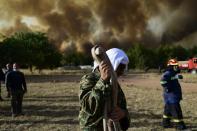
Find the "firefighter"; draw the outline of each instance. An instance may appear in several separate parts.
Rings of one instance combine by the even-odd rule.
[[[22,112],[22,104],[24,92],[25,94],[27,91],[25,79],[24,74],[18,70],[19,68],[19,67],[15,62],[13,65],[13,71],[9,72],[6,76],[6,85],[9,89],[11,96],[11,105],[12,117],[15,117],[19,115],[23,115]]]
[[[181,109],[180,102],[182,99],[182,94],[181,87],[179,83],[178,79],[183,79],[183,76],[179,74],[180,72],[180,71],[177,60],[175,59],[171,59],[168,61],[167,68],[162,76],[161,80],[160,82],[163,88],[163,95],[165,104],[164,109],[163,119],[162,126],[165,128],[169,128],[173,127],[173,126],[179,130],[183,130],[187,128],[186,127],[183,120],[182,110]]]
[[[5,76],[10,72],[12,71],[12,64],[8,63],[7,65],[6,63],[6,69]],[[10,98],[10,91],[8,87],[6,85],[7,92],[7,96],[5,97]]]

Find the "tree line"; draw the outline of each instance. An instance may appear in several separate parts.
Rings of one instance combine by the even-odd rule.
[[[155,48],[149,48],[144,46],[140,44],[135,44],[133,47],[129,48],[126,52],[128,56],[130,61],[129,68],[147,70],[151,68],[154,69],[158,68],[162,68],[166,67],[168,59],[175,58],[179,61],[185,61],[193,57],[197,57],[197,46],[195,46],[191,48],[185,48],[179,45],[170,45],[164,44],[166,45],[160,45],[159,47]]]
[[[31,71],[34,66],[37,69],[42,70],[40,69],[48,68],[52,69],[60,65],[60,62],[62,58],[62,56],[58,50],[53,44],[49,42],[48,38],[45,33],[37,32],[18,32],[11,36],[4,39],[0,44],[0,61],[1,67],[8,63],[18,62],[21,66],[29,68]]]
[[[31,69],[34,67],[39,70],[47,68],[52,69],[60,66],[69,65],[75,66],[82,65],[89,65],[93,64],[91,55],[88,53],[84,54],[84,53],[77,52],[75,48],[69,51],[61,52],[58,49],[54,44],[50,42],[46,34],[41,32],[18,32],[8,37],[4,38],[0,43],[0,67],[5,66],[6,63],[11,63],[15,62],[20,63],[23,67]],[[125,51],[130,59],[129,68],[146,70],[152,68],[160,68],[165,67],[168,59],[172,58],[176,58],[179,60],[187,60],[191,57],[197,56],[197,46],[190,48],[185,48],[181,46],[170,45],[164,44],[166,45],[161,45],[156,48],[150,48],[138,43],[134,44]]]

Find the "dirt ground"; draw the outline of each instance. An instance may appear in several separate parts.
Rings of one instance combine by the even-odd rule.
[[[79,86],[79,82],[82,75],[32,75],[26,76],[28,85],[28,93],[25,95],[23,105],[24,116],[13,118],[11,117],[10,108],[10,99],[6,98],[5,99],[6,91],[4,87],[2,87],[2,94],[5,100],[6,101],[0,102],[0,131],[58,131],[75,131],[79,130],[78,116],[79,106],[78,98]],[[131,118],[131,125],[128,131],[162,131],[163,129],[160,125],[163,110],[162,89],[159,82],[161,75],[154,73],[133,73],[126,76],[121,77],[119,81],[127,99],[128,107]],[[196,76],[191,82],[187,80],[192,76],[185,75],[186,80],[180,81],[182,86],[183,92],[183,100],[181,104],[185,120],[186,123],[190,130],[197,131],[197,87]],[[174,131],[174,129],[170,129],[166,131]]]

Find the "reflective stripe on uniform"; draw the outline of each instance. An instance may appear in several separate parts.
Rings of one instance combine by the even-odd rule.
[[[175,77],[171,77],[171,80],[175,80],[178,79],[176,76]]]
[[[160,84],[166,84],[168,82],[166,81],[160,81]]]
[[[178,123],[184,121],[181,119],[172,119],[173,122]]]
[[[163,115],[163,118],[173,118],[171,116]]]

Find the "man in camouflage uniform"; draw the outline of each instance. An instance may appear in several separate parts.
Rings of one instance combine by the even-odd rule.
[[[15,64],[17,63],[13,64],[13,71],[9,72],[6,76],[6,85],[9,89],[11,96],[11,106],[12,116],[15,117],[19,115],[23,115],[22,112],[22,104],[24,92],[25,94],[27,91],[25,78],[23,73],[18,70],[19,68],[17,64]]]
[[[80,101],[80,111],[79,116],[80,126],[81,130],[86,131],[103,131],[103,122],[102,120],[104,116],[104,108],[106,97],[110,97],[112,90],[111,92],[112,87],[110,83],[111,72],[110,69],[109,65],[104,61],[103,60],[99,66],[95,61],[94,65],[94,69],[93,72],[82,77],[81,81],[80,82],[80,93],[79,97]],[[108,116],[111,120],[119,122],[122,130],[125,131],[128,129],[130,123],[130,119],[129,114],[127,108],[126,100],[123,92],[120,86],[119,85],[118,92],[118,98],[117,107],[114,109],[112,111]],[[106,52],[114,69],[116,72],[117,76],[119,76],[123,74],[126,67],[129,61],[127,55],[121,50],[116,48],[112,48]]]

